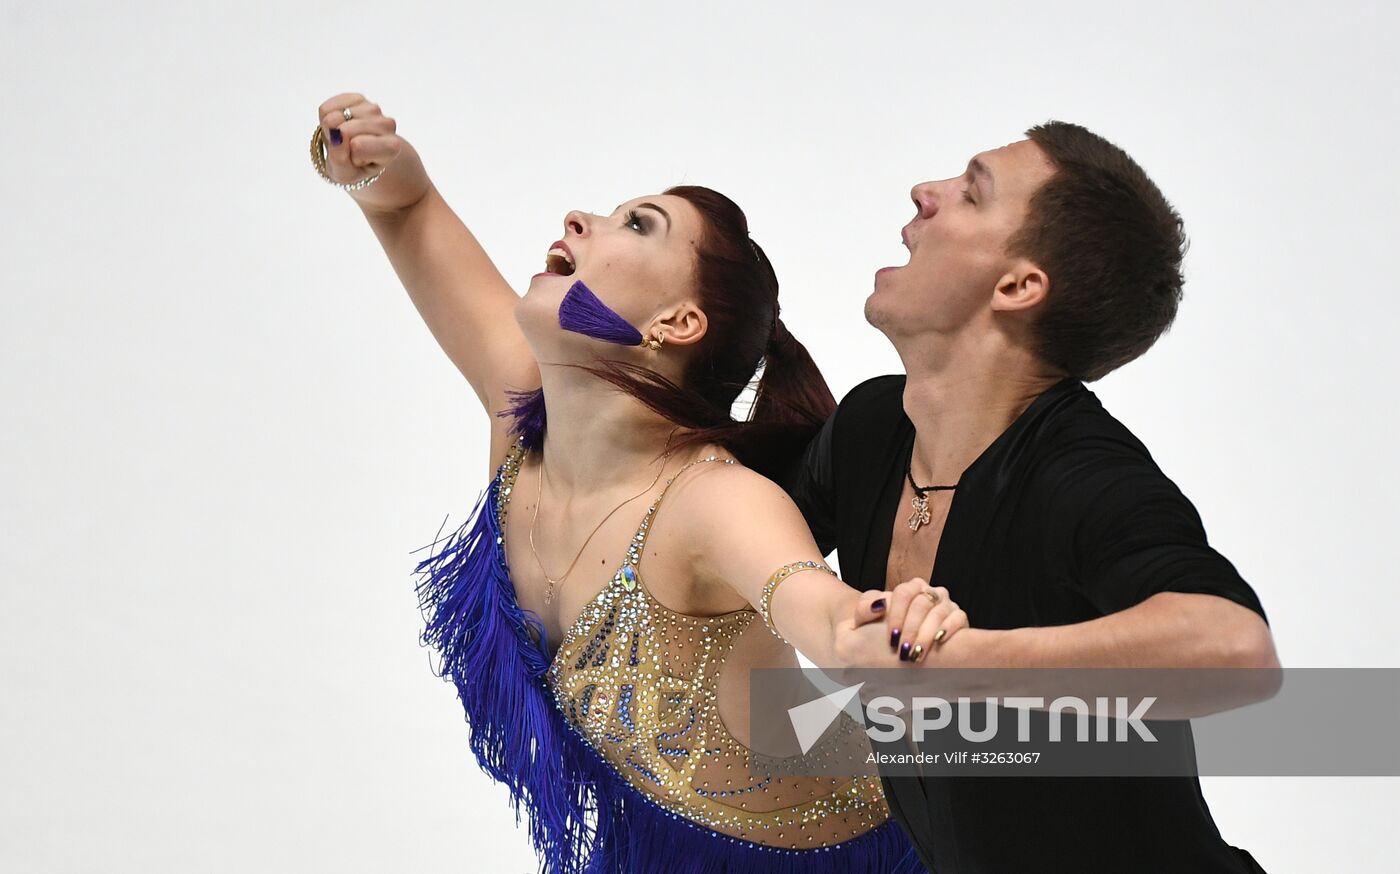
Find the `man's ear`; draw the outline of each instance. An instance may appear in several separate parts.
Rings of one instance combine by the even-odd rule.
[[[664,335],[664,343],[668,345],[683,346],[695,344],[707,333],[708,323],[703,311],[690,302],[678,306],[668,313],[661,313],[652,323],[646,334],[651,337],[659,333]]]
[[[1044,303],[1048,296],[1050,288],[1050,280],[1047,274],[1037,265],[1032,262],[1022,259],[997,281],[992,305],[993,310],[1007,312],[1026,311]]]

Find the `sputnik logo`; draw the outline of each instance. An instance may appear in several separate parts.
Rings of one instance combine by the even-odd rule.
[[[788,709],[788,715],[803,754],[808,753],[826,731],[856,696],[864,683],[842,688],[809,702]]]

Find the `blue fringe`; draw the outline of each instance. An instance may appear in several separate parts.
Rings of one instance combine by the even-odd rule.
[[[469,746],[486,774],[509,787],[517,821],[526,813],[532,842],[545,858],[566,860],[584,857],[590,833],[582,808],[567,796],[579,794],[579,779],[570,772],[555,718],[555,706],[545,677],[549,664],[544,628],[536,616],[518,607],[507,571],[497,519],[500,479],[497,475],[475,507],[473,516],[444,541],[437,539],[429,546],[441,548],[418,564],[416,591],[426,625],[420,641],[438,651],[442,661],[433,673],[454,684],[467,717]]]
[[[585,768],[591,782],[593,810],[603,811],[590,857],[582,869],[540,868],[550,872],[581,871],[585,874],[632,874],[663,871],[667,874],[852,874],[927,874],[904,832],[893,819],[855,838],[832,847],[797,850],[772,847],[719,833],[662,808],[654,799],[633,787],[561,716],[567,749]]]
[[[426,625],[421,640],[442,655],[434,674],[454,684],[467,718],[469,746],[487,775],[508,787],[518,823],[523,811],[542,874],[636,874],[660,870],[672,874],[731,874],[760,871],[775,874],[913,874],[924,871],[903,832],[893,820],[833,848],[785,850],[726,836],[670,812],[630,785],[561,715],[548,685],[549,649],[539,618],[519,606],[508,573],[497,517],[501,477],[497,475],[473,510],[473,517],[445,539],[434,538],[435,552],[416,566],[416,592]]]

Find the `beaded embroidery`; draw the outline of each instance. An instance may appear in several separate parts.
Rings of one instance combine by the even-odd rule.
[[[800,777],[750,774],[751,752],[725,728],[718,710],[718,678],[728,652],[759,615],[751,607],[707,618],[672,612],[649,595],[638,569],[654,516],[678,471],[647,510],[618,571],[566,632],[546,674],[556,704],[566,721],[625,781],[673,815],[731,836],[774,847],[801,849],[831,846],[866,833],[888,819],[878,778]],[[497,543],[502,545],[506,510],[525,454],[524,441],[518,441],[500,470]],[[841,730],[854,736],[861,728],[849,718]],[[691,464],[711,461],[734,462],[712,456]]]

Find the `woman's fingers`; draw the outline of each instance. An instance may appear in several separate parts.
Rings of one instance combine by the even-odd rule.
[[[891,593],[891,606],[889,610],[890,644],[902,661],[921,661],[932,647],[939,645],[966,623],[965,613],[960,621],[949,622],[950,618],[961,612],[945,587],[930,587],[923,579],[915,578],[899,585]]]
[[[934,636],[952,609],[946,601],[939,601],[937,605],[928,598],[920,597],[916,601],[924,601],[924,607],[918,618],[918,626],[911,622],[904,632],[904,643],[899,644],[899,661],[922,661],[929,648],[934,646]]]
[[[967,614],[952,601],[944,601],[929,611],[925,616],[918,630],[912,634],[910,651],[906,654],[901,651],[901,660],[921,663],[927,657],[930,651],[942,647],[958,632],[969,626]]]
[[[906,651],[901,649],[901,660],[918,662],[923,660],[938,641],[938,633],[951,613],[957,607],[949,602],[943,601],[925,612],[920,625],[915,629],[912,625],[907,633],[910,648]]]
[[[947,618],[945,618],[939,629],[944,633],[940,635],[936,633],[934,639],[935,645],[940,646],[945,643],[955,634],[959,631],[969,627],[969,619],[965,611],[955,607]]]
[[[921,579],[915,578],[900,584],[888,593],[889,601],[886,616],[886,625],[890,634],[890,647],[898,648],[907,620],[907,613],[916,594],[926,584]]]
[[[352,108],[353,119],[346,120],[339,109],[322,116],[320,123],[324,131],[328,136],[328,143],[339,145],[345,140],[358,133],[366,132],[383,133],[393,133],[396,129],[396,121],[391,117],[382,114],[375,104],[364,103]],[[340,143],[334,143],[333,131],[339,131]]]
[[[853,619],[856,628],[883,619],[888,609],[889,601],[889,593],[884,591],[863,591],[855,606]]]
[[[325,101],[318,109],[326,149],[328,173],[334,181],[345,183],[357,181],[390,162],[400,153],[402,142],[396,135],[396,120],[383,114],[379,106],[357,93],[345,93]],[[343,113],[347,107],[352,119],[346,120]]]
[[[398,155],[402,147],[402,141],[394,134],[382,135],[366,134],[355,137],[348,145],[348,162],[358,168],[366,168],[372,165],[385,166]]]
[[[318,109],[318,116],[324,119],[331,112],[339,113],[344,107],[353,107],[359,104],[367,102],[365,97],[361,94],[356,92],[345,92],[332,97],[323,102]]]
[[[901,662],[911,660],[912,649],[919,642],[919,637],[930,613],[939,609],[932,600],[916,592],[908,605],[900,639],[897,644],[896,651]]]

